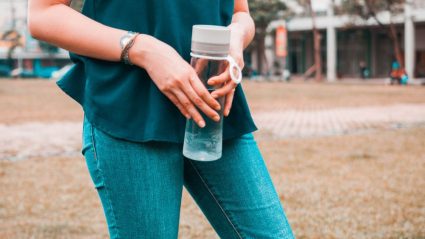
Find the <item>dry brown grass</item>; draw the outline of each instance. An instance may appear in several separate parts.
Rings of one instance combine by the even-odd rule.
[[[425,238],[425,128],[407,130],[380,132],[363,135],[334,137],[261,143],[261,147],[288,214],[298,238]]]
[[[259,141],[260,147],[297,238],[425,238],[425,127],[419,126],[411,129],[388,131],[383,130],[359,135],[327,137],[323,138]],[[61,157],[35,158],[13,162],[0,160],[0,238],[10,239],[47,238],[107,238],[107,231],[102,210],[84,163],[82,156],[73,158]],[[302,108],[380,105],[403,103],[425,103],[425,88],[372,86],[263,83],[246,82],[245,87],[253,111],[280,108]],[[0,122],[9,124],[31,121],[44,121],[82,120],[79,107],[56,89],[54,82],[31,81],[0,81]],[[185,192],[181,215],[180,238],[216,238],[214,232],[190,197]]]
[[[294,83],[288,84],[276,82],[244,82],[244,87],[250,102],[251,109],[254,111],[263,111],[281,109],[316,109],[334,107],[353,107],[368,106],[389,105],[401,103],[421,103],[425,102],[425,87],[419,87],[387,86],[381,85],[329,84],[307,83]]]
[[[82,113],[78,104],[62,93],[53,81],[39,80],[4,80],[0,79],[0,123],[7,124],[12,124],[37,121],[39,122],[60,121],[76,121],[82,119]]]

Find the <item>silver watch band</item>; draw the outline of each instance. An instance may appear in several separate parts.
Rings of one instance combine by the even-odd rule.
[[[130,31],[128,33],[122,37],[121,38],[120,43],[122,51],[121,54],[121,61],[126,64],[129,65],[133,65],[129,57],[129,52],[130,48],[134,45],[135,39],[139,33]]]

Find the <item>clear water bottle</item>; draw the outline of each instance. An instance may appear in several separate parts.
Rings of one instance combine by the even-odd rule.
[[[230,31],[227,27],[206,25],[194,25],[192,33],[191,60],[191,64],[206,88],[211,92],[216,89],[212,86],[208,85],[207,82],[211,77],[222,74],[229,66],[231,75],[233,80],[240,82],[242,75],[241,70],[229,55]],[[201,128],[191,119],[186,121],[186,125],[183,149],[183,155],[189,159],[201,161],[211,161],[219,159],[222,155],[223,128],[223,119],[224,97],[217,99],[221,105],[221,109],[218,113],[220,117],[220,121],[216,122],[209,118],[199,110],[206,123],[205,128]]]

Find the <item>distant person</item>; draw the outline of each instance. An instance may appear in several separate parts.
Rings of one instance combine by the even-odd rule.
[[[401,82],[404,72],[399,63],[397,60],[393,60],[391,67],[390,80],[390,84],[401,84]]]
[[[183,185],[187,188],[221,238],[293,238],[292,232],[252,132],[256,130],[241,86],[230,80],[228,74],[223,74],[211,85],[225,85],[209,94],[189,62],[192,25],[203,24],[228,26],[232,35],[230,55],[243,67],[243,51],[253,39],[255,28],[249,12],[247,0],[215,0],[199,1],[177,0],[170,1],[154,0],[86,0],[81,14],[69,7],[70,0],[29,0],[29,28],[32,35],[36,38],[69,50],[75,65],[68,74],[58,82],[59,86],[84,108],[83,151],[89,171],[102,203],[111,238],[137,239],[142,238],[177,238]],[[224,128],[223,158],[212,162],[201,162],[189,160],[182,155],[182,149],[186,119],[193,118],[201,128],[206,124],[200,113],[217,121],[217,110],[225,111]],[[226,97],[223,110],[217,101],[218,97]]]
[[[370,75],[370,72],[367,66],[365,61],[360,61],[359,65],[361,77],[363,79],[368,79]]]

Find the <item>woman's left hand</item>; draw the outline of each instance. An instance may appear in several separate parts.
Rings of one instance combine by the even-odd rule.
[[[217,76],[213,77],[208,80],[208,84],[214,86],[218,86],[222,85],[222,87],[214,91],[210,94],[216,99],[224,96],[225,98],[223,113],[226,117],[229,115],[233,100],[235,89],[238,84],[231,80],[230,72],[230,68],[231,67],[227,66],[226,70],[221,74]],[[243,43],[243,37],[240,31],[236,28],[231,28],[231,39],[230,46],[229,55],[234,58],[235,61],[242,70],[244,66],[243,51],[244,48]]]

